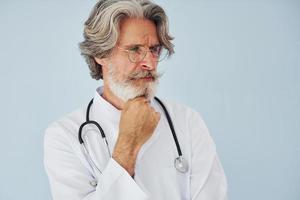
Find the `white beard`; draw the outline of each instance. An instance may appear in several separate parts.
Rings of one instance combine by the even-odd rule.
[[[157,75],[157,76],[158,77],[154,78],[154,81],[148,82],[140,86],[136,86],[131,82],[135,82],[134,81],[129,79],[122,81],[116,80],[116,75],[117,75],[114,70],[114,67],[110,64],[109,63],[108,68],[109,70],[107,79],[108,81],[108,85],[113,94],[115,95],[123,101],[126,102],[130,99],[133,99],[140,96],[144,96],[147,100],[149,100],[153,98],[156,92],[157,87],[159,82],[158,80],[161,75]]]

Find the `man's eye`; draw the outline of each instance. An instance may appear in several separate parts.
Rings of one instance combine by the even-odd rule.
[[[161,46],[160,45],[156,45],[158,46],[150,47],[150,50],[154,53],[155,53],[159,54],[161,50]]]
[[[137,46],[133,47],[128,50],[134,52],[139,52],[140,48]]]

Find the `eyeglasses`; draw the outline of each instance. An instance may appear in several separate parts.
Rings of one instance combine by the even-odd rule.
[[[151,52],[153,59],[157,62],[159,62],[163,60],[167,57],[168,53],[167,49],[166,49],[161,45],[156,45],[151,47],[147,47],[140,45],[136,45],[131,47],[130,47],[127,49],[117,46],[117,48],[127,52],[129,60],[134,63],[137,63],[143,60],[148,52]]]

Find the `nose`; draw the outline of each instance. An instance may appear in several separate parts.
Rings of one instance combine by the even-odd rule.
[[[156,69],[157,63],[154,58],[151,52],[147,52],[147,53],[144,58],[140,63],[142,69],[150,71],[152,71]]]

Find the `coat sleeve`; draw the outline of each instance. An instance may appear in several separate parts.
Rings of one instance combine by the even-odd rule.
[[[194,111],[191,111],[191,115],[189,117],[189,122],[188,122],[192,139],[191,147],[192,152],[191,159],[191,200],[227,200],[227,182],[226,177],[220,162],[217,154],[215,145],[204,122],[198,113]]]
[[[84,164],[75,153],[74,147],[72,145],[72,138],[69,138],[62,127],[57,124],[48,127],[44,139],[44,161],[45,169],[49,179],[53,200],[113,200],[117,199],[128,200],[136,200],[134,199],[142,200],[147,199],[147,195],[142,191],[126,170],[119,165],[115,160],[111,158],[105,168],[99,176],[97,185],[93,186],[91,183],[95,180],[95,176]]]

